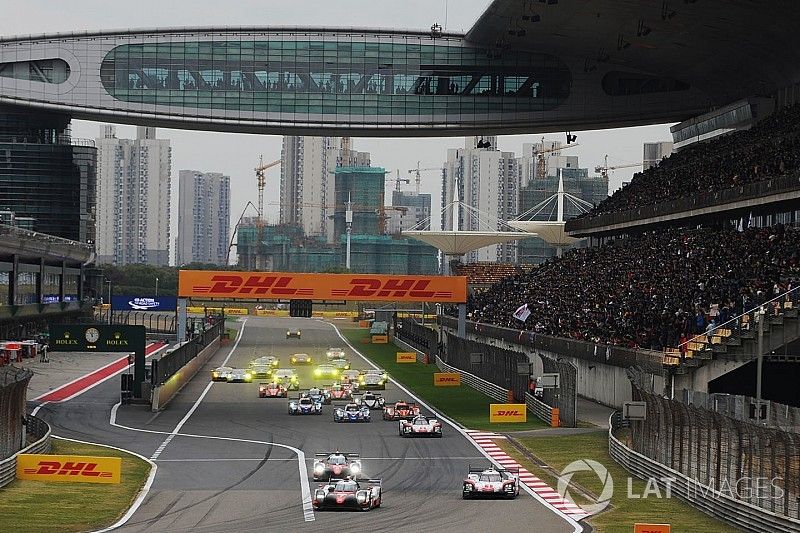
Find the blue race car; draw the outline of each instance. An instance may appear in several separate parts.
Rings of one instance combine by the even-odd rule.
[[[296,415],[321,414],[322,410],[322,402],[317,402],[308,397],[302,397],[298,399],[289,401],[288,412],[291,415]]]
[[[370,422],[371,419],[369,407],[364,406],[360,406],[354,403],[349,403],[344,407],[337,407],[334,411],[334,422]]]

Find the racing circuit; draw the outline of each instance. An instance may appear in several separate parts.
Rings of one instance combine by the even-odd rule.
[[[328,346],[343,346],[354,368],[367,368],[371,365],[339,336],[333,324],[314,319],[250,317],[238,323],[239,334],[233,343],[223,346],[165,410],[156,414],[133,406],[118,407],[119,392],[117,380],[108,381],[65,403],[44,405],[38,412],[59,435],[122,447],[152,459],[158,467],[147,495],[119,531],[131,532],[182,531],[207,532],[232,531],[332,531],[346,523],[349,528],[376,531],[405,530],[478,531],[522,529],[551,532],[579,531],[581,527],[523,491],[516,500],[461,500],[461,485],[469,466],[487,466],[489,461],[464,434],[446,422],[442,439],[399,438],[396,423],[381,420],[380,411],[373,411],[372,422],[358,424],[334,423],[332,405],[323,406],[323,415],[288,416],[286,399],[258,398],[258,379],[250,383],[210,382],[210,370],[218,366],[246,367],[253,358],[268,354],[279,355],[284,368],[291,353],[308,352],[319,362]],[[358,513],[313,512],[310,493],[318,485],[311,480],[311,467],[315,453],[336,451],[360,453],[365,476],[382,479],[383,497],[380,509]],[[400,389],[396,383],[389,383],[383,393],[387,403],[414,397]],[[298,370],[301,388],[323,383],[312,379],[313,366],[300,366]],[[286,330],[301,328],[302,338],[286,338]],[[431,414],[423,405],[422,414]]]

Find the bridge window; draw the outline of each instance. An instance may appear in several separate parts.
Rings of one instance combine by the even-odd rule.
[[[59,84],[65,82],[69,76],[70,70],[68,63],[61,59],[47,59],[43,60],[12,62],[6,62],[0,63],[0,77],[3,77],[54,84]]]

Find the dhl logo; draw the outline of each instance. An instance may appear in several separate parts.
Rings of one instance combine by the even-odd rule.
[[[192,287],[193,292],[215,294],[232,295],[237,294],[248,295],[299,296],[312,294],[312,289],[294,288],[287,286],[293,281],[293,277],[287,276],[251,275],[246,277],[238,275],[214,275],[211,279],[212,285],[206,286],[200,286],[196,285]]]
[[[396,352],[396,363],[416,363],[417,361],[416,352]]]
[[[121,475],[121,457],[68,456],[33,454],[22,454],[17,457],[17,478],[32,480],[81,482],[94,483],[119,483]]]
[[[438,295],[445,297],[452,297],[452,292],[437,293],[437,291],[425,290],[431,283],[430,279],[397,278],[384,281],[378,279],[364,278],[355,278],[350,281],[351,289],[332,289],[331,293],[335,296],[356,298],[375,297],[401,298],[408,296],[415,298],[434,298]]]
[[[490,423],[527,422],[527,412],[525,404],[490,404]]]
[[[459,373],[434,373],[434,386],[461,386],[461,377]]]

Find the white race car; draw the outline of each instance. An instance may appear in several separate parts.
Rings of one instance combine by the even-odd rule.
[[[345,350],[341,348],[332,347],[327,349],[326,353],[326,357],[328,361],[335,359],[344,359],[346,355]]]
[[[360,406],[362,405],[367,407],[370,409],[383,409],[385,405],[385,399],[379,394],[371,392],[365,392],[363,395],[355,397],[354,400],[355,403]]]
[[[519,468],[512,468],[502,469],[493,467],[484,468],[474,468],[470,467],[468,474],[463,483],[462,496],[465,499],[476,497],[501,497],[511,499],[516,498],[519,494]]]
[[[442,425],[438,420],[426,417],[422,415],[418,415],[411,420],[399,420],[399,434],[401,437],[422,436],[430,436],[442,438]]]
[[[384,371],[368,371],[367,372],[359,376],[358,380],[360,388],[365,389],[378,389],[385,390],[388,376]]]
[[[237,382],[248,383],[252,382],[253,375],[250,369],[237,368],[231,370],[228,374],[227,378],[227,382],[230,383]]]

